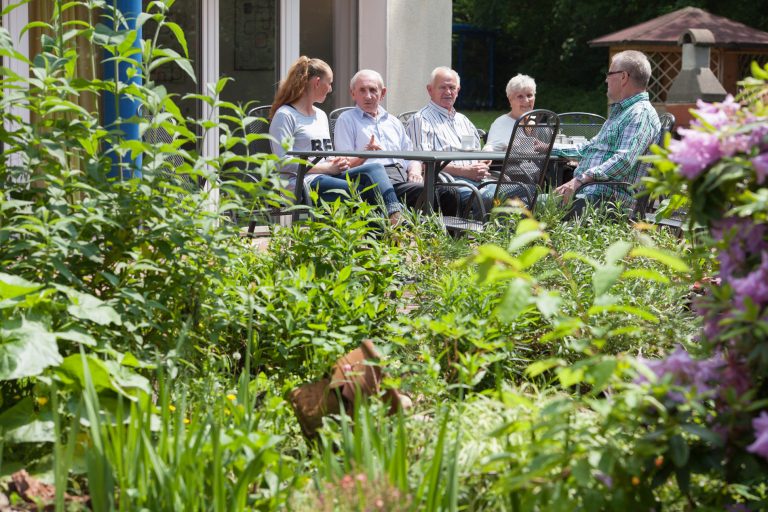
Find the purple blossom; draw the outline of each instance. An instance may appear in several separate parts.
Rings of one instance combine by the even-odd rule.
[[[737,303],[742,304],[748,296],[759,308],[768,304],[768,252],[762,252],[762,262],[759,267],[741,278],[733,278],[731,284]]]
[[[750,142],[750,136],[746,134],[736,134],[734,135],[730,135],[723,138],[720,143],[720,150],[723,156],[732,156],[737,153],[747,153],[752,146]]]
[[[731,122],[731,118],[740,110],[741,106],[738,102],[734,101],[733,96],[729,94],[723,102],[707,103],[701,100],[697,100],[697,108],[695,111],[701,119],[703,121],[719,129],[727,125]],[[701,123],[697,121],[695,123],[700,125]]]
[[[750,145],[755,146],[763,150],[768,148],[768,123],[765,119],[759,120],[756,119],[755,122],[759,122],[752,131],[750,135]]]
[[[762,184],[768,176],[768,153],[762,153],[751,160],[756,176],[758,184]]]
[[[747,447],[747,451],[760,455],[767,459],[768,459],[768,414],[766,411],[762,411],[758,417],[752,419],[752,424],[755,434],[755,441]]]
[[[602,483],[608,488],[612,488],[613,484],[613,482],[611,476],[604,473],[600,471],[596,471],[595,478]]]
[[[722,356],[718,354],[709,359],[698,361],[691,358],[686,350],[679,346],[667,358],[659,360],[647,360],[643,361],[660,380],[669,374],[673,384],[681,386],[692,386],[698,394],[710,391],[712,382],[718,382],[721,368],[725,365]],[[681,402],[683,398],[679,393],[675,393],[671,398]]]
[[[708,166],[721,158],[720,144],[716,134],[708,133],[696,130],[680,128],[677,132],[682,136],[681,140],[671,140],[669,145],[670,153],[669,159],[681,165],[680,171],[683,176],[692,180],[699,176]]]
[[[724,246],[719,256],[720,264],[720,275],[724,282],[731,282],[734,277],[744,275],[747,271],[747,263],[767,249],[766,237],[767,229],[765,224],[755,224],[751,219],[730,217],[721,219],[713,223],[712,230],[712,236]]]

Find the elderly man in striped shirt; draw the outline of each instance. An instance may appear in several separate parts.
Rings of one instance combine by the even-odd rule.
[[[651,74],[651,66],[646,56],[641,52],[630,50],[615,54],[606,75],[607,95],[611,105],[608,119],[595,137],[574,149],[553,150],[553,155],[580,160],[572,180],[558,187],[555,192],[567,200],[571,198],[579,187],[589,182],[611,181],[636,182],[639,168],[638,159],[656,138],[660,130],[660,121],[646,91]],[[629,203],[632,199],[630,191],[623,186],[594,185],[583,189],[576,197],[569,218],[580,214],[587,201],[595,203],[602,201]]]
[[[393,151],[412,150],[412,145],[400,120],[387,112],[381,104],[387,91],[380,73],[373,70],[365,69],[357,72],[350,81],[350,93],[357,108],[342,112],[336,123],[334,133],[334,145],[337,150],[357,151],[366,150],[380,150]],[[421,205],[423,190],[423,171],[421,162],[398,159],[372,159],[383,164],[399,200],[415,209]],[[443,188],[436,192],[437,203],[441,211],[448,215],[454,215],[458,209],[458,195],[454,190]],[[352,167],[362,164],[363,159],[354,158],[349,161]]]
[[[474,148],[480,149],[481,144],[476,128],[468,118],[454,109],[454,105],[460,90],[460,77],[455,71],[447,67],[437,67],[432,71],[427,90],[431,101],[412,116],[405,129],[416,151],[456,151],[467,145],[462,143],[462,139],[472,139]],[[457,179],[476,186],[490,176],[489,169],[490,161],[459,161],[448,164],[443,170]],[[495,186],[491,185],[480,189],[486,202],[490,202],[494,197]],[[466,205],[471,198],[472,192],[470,188],[459,187],[462,204]]]

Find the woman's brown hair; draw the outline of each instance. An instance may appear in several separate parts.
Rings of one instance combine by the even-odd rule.
[[[301,56],[290,68],[285,79],[281,81],[271,107],[269,118],[272,119],[277,110],[283,105],[290,104],[298,100],[303,95],[310,80],[316,76],[325,77],[331,73],[330,67],[327,63],[320,59]]]

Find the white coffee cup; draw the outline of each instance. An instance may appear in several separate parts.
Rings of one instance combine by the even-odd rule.
[[[466,151],[470,151],[475,149],[475,137],[471,135],[461,135],[461,150]]]

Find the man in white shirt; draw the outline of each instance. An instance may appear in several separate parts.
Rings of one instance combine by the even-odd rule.
[[[480,149],[481,144],[476,128],[468,118],[454,109],[454,105],[460,90],[460,77],[455,71],[447,67],[438,67],[433,70],[427,89],[430,99],[429,103],[413,115],[405,129],[416,150],[431,151],[453,151],[458,150],[467,145],[462,143],[462,139],[473,139],[473,148]],[[457,161],[449,164],[442,170],[458,180],[477,186],[485,179],[490,177],[489,161]],[[479,189],[487,203],[491,201],[496,188],[491,185]],[[472,194],[469,188],[459,187],[462,203],[466,204]]]
[[[380,104],[387,92],[379,72],[365,69],[356,73],[350,81],[350,92],[357,108],[343,112],[336,121],[334,132],[334,146],[338,150],[360,151],[365,150],[412,151],[412,145],[400,120],[386,111]],[[421,162],[387,158],[369,160],[383,164],[399,199],[410,207],[420,207],[424,187]],[[459,202],[457,194],[454,190],[440,188],[437,192],[437,204],[445,214],[454,214]],[[364,159],[350,159],[350,165],[354,167],[363,163]]]

